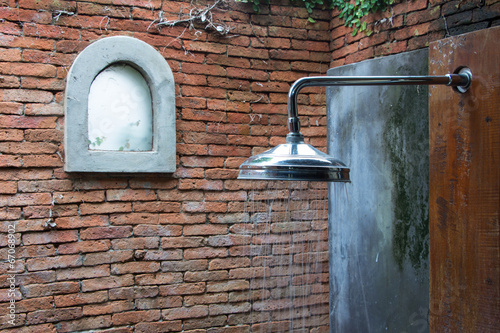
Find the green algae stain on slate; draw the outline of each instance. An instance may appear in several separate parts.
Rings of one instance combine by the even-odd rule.
[[[428,146],[428,123],[427,114],[420,114],[413,112],[409,112],[401,106],[404,100],[404,105],[417,106],[421,99],[418,95],[428,91],[427,87],[402,87],[398,89],[399,99],[398,103],[390,108],[390,115],[384,133],[384,141],[386,145],[387,154],[390,159],[392,171],[394,210],[393,235],[393,256],[401,271],[407,259],[414,269],[425,268],[428,264],[428,239],[429,235],[428,228],[429,223],[428,212],[428,181],[429,177]]]

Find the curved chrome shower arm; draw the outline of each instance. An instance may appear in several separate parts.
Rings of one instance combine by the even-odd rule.
[[[300,121],[298,117],[297,104],[297,96],[301,89],[312,86],[367,86],[390,85],[444,85],[457,87],[457,90],[463,93],[470,87],[472,80],[472,75],[469,69],[464,68],[457,74],[448,74],[441,76],[352,76],[348,77],[334,76],[324,76],[306,77],[299,79],[292,84],[288,94],[288,125],[290,132],[287,136],[287,142],[298,142],[303,141],[303,137],[300,131]]]

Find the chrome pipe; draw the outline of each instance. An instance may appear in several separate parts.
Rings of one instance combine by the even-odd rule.
[[[317,76],[301,78],[294,82],[289,90],[288,97],[288,127],[290,132],[287,136],[287,142],[297,142],[304,139],[300,133],[300,121],[298,117],[297,104],[297,96],[302,88],[314,86],[369,86],[392,85],[443,85],[456,87],[459,92],[464,93],[470,87],[472,80],[472,74],[467,68],[463,68],[458,74],[448,74],[440,76],[353,76],[349,77],[329,76]]]

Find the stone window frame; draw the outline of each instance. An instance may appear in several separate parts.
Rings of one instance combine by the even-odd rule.
[[[148,44],[136,38],[125,36],[115,36],[101,39],[89,45],[78,55],[69,71],[67,76],[65,100],[65,118],[64,133],[65,163],[64,168],[66,172],[106,172],[129,173],[172,173],[176,170],[175,91],[174,79],[170,67],[161,54]],[[98,74],[111,65],[121,63],[129,65],[141,73],[150,88],[153,114],[153,142],[151,151],[102,151],[89,149],[88,126],[88,99],[91,85]]]

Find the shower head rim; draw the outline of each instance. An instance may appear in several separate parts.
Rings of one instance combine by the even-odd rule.
[[[240,167],[238,179],[255,180],[285,180],[308,181],[339,182],[350,182],[349,174],[350,170],[345,164],[329,155],[322,152],[310,145],[305,143],[287,143],[279,145],[260,154],[248,158]]]

